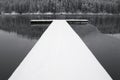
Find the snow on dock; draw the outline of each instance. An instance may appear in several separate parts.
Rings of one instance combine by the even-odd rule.
[[[31,24],[48,24],[52,22],[54,20],[50,19],[46,19],[48,20],[42,19],[44,20],[40,19],[32,19],[34,20],[30,20]],[[65,20],[69,23],[88,23],[88,20],[86,19],[67,19]]]
[[[112,80],[110,76],[108,74],[104,69],[93,55],[92,53],[87,47],[81,39],[73,30],[68,23],[64,20],[54,20],[52,23],[45,32],[25,58],[22,62],[9,79],[10,80]]]

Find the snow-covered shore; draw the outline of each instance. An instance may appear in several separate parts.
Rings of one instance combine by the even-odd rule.
[[[80,13],[82,12],[74,13],[68,12],[67,14],[66,12],[54,13],[49,12],[43,13],[38,12],[32,13],[19,13],[13,12],[11,13],[1,13],[1,15],[120,15],[120,12],[119,14],[105,13]]]

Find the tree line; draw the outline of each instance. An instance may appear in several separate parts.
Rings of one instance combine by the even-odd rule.
[[[3,13],[10,13],[14,11],[14,12],[21,13],[38,12],[43,13],[50,12],[55,13],[64,12],[77,13],[81,12],[82,13],[120,13],[120,0],[0,0],[0,12]]]

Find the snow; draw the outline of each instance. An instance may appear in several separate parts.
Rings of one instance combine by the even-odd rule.
[[[70,26],[65,20],[54,20],[52,23],[44,33],[41,38],[40,38],[36,44],[28,54],[22,62],[9,79],[10,80],[112,80],[110,76],[108,74],[104,69],[93,55],[92,53],[87,47],[81,39],[74,31]]]

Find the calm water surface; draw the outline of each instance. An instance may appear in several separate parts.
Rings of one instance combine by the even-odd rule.
[[[73,19],[77,19],[84,18],[89,20],[89,24],[85,25],[77,24],[71,24],[71,25],[73,28],[83,40],[104,67],[108,72],[115,80],[119,80],[120,78],[120,69],[119,70],[120,64],[117,62],[120,61],[120,38],[120,16],[114,15],[116,16],[91,16],[87,15],[77,16],[72,16],[66,15],[68,16],[59,15],[61,16],[0,16],[0,80],[7,80],[20,63],[28,53],[47,28],[50,25],[48,24],[43,24],[35,26],[36,25],[31,25],[29,21],[32,19]],[[109,47],[111,42],[114,42],[111,44],[116,44],[111,47]],[[103,44],[107,44],[107,45],[103,47]],[[113,47],[116,49],[112,49]],[[110,50],[111,48],[112,50],[111,52]],[[109,55],[109,59],[108,57]]]

